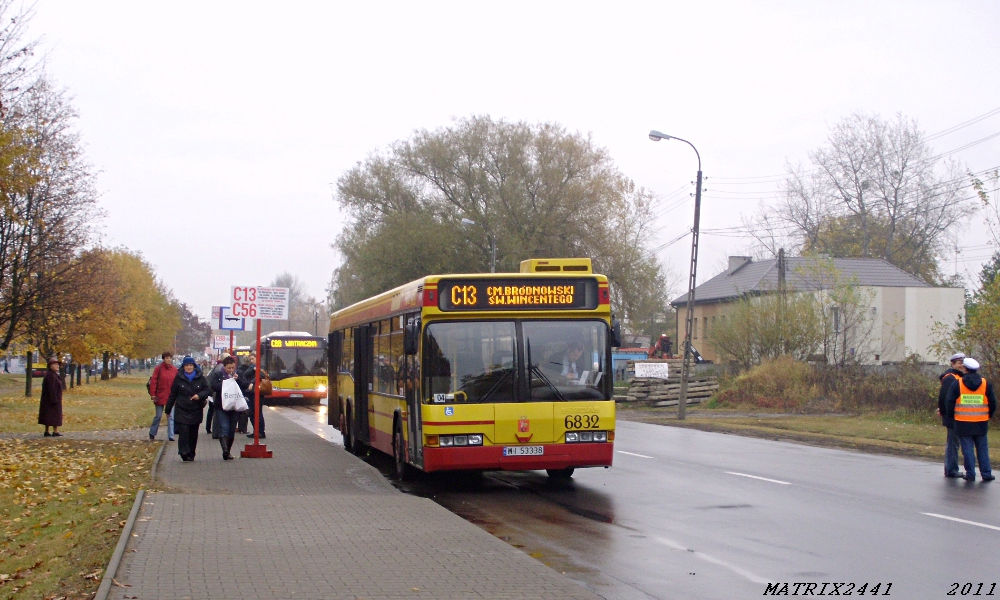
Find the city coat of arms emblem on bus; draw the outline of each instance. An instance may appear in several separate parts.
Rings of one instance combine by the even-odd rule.
[[[526,433],[529,431],[530,425],[529,419],[526,417],[521,417],[518,422],[518,433]]]

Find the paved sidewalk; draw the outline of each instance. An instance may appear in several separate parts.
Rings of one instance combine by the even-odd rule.
[[[158,480],[170,493],[147,494],[116,580],[130,587],[113,587],[112,599],[273,599],[490,598],[598,598],[593,593],[431,501],[397,492],[374,468],[272,411],[268,415],[268,446],[275,458],[222,461],[218,442],[202,432],[196,462],[181,463],[174,444],[168,445],[159,466]]]

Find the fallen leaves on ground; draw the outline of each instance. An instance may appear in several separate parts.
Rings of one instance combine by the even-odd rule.
[[[155,410],[144,387],[149,373],[120,377],[113,380],[85,384],[64,390],[63,405],[64,431],[90,431],[130,429],[150,425]],[[40,390],[40,383],[33,387],[32,397],[23,397],[23,380],[21,390],[17,392],[0,387],[0,432],[11,433],[42,433],[42,427],[37,424]]]
[[[123,517],[130,508],[137,490],[147,483],[152,459],[158,445],[131,441],[91,441],[47,438],[27,440],[12,439],[0,440],[0,598],[89,598],[97,588],[108,560],[126,522]]]

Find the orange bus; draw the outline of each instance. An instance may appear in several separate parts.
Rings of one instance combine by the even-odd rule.
[[[370,446],[395,458],[397,475],[403,477],[412,469],[428,472],[447,470],[545,470],[553,478],[570,478],[577,467],[611,467],[615,427],[611,347],[617,344],[618,324],[611,314],[607,277],[592,273],[590,259],[535,259],[522,262],[520,273],[507,273],[428,276],[340,310],[331,316],[329,335],[329,423],[342,431],[345,447],[357,453]]]

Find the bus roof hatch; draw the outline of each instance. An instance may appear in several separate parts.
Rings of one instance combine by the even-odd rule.
[[[581,273],[593,273],[591,258],[563,258],[561,259],[529,259],[520,262],[520,273],[562,272]]]

